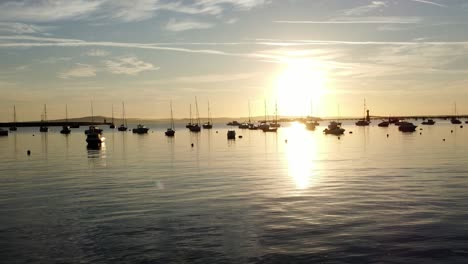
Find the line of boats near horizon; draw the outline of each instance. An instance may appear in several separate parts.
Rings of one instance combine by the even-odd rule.
[[[266,102],[265,100],[265,120],[256,122],[252,121],[250,113],[250,101],[249,104],[249,120],[244,122],[232,121],[226,124],[228,126],[251,130],[261,130],[264,132],[276,132],[282,126],[278,121],[278,115],[277,104],[275,104],[275,117],[273,121],[268,122]],[[208,101],[208,115],[207,122],[201,124],[199,113],[197,98],[195,96],[195,102],[196,116],[192,119],[192,104],[189,109],[190,115],[189,121],[185,127],[191,132],[196,133],[200,132],[202,128],[209,130],[213,128],[213,122],[211,115],[210,105]],[[86,141],[90,147],[99,147],[106,140],[102,135],[104,131],[95,125],[90,125],[84,132],[87,137]],[[389,117],[388,120],[383,120],[377,125],[380,127],[387,127],[391,124],[397,125],[400,132],[415,132],[418,126],[410,122],[396,118]],[[122,101],[122,124],[116,129],[122,132],[131,131],[136,134],[147,134],[149,130],[145,125],[139,124],[134,129],[129,129],[125,112],[125,105]],[[342,123],[336,120],[330,122],[327,127],[323,130],[323,134],[341,135],[345,133],[345,129],[341,127]],[[371,120],[369,110],[364,102],[364,117],[354,124],[361,127],[371,125]],[[45,133],[49,131],[47,124],[47,107],[45,104],[41,117],[41,124],[39,128],[40,132]],[[170,126],[165,132],[165,136],[170,137],[175,137],[175,130],[173,113],[171,100],[170,105],[170,115],[171,119]],[[315,130],[320,124],[317,119],[307,118],[302,120],[307,130]],[[79,125],[70,123],[70,125],[64,125],[60,131],[61,134],[67,135],[71,133],[71,128],[79,128]],[[13,125],[8,129],[12,132],[17,131],[16,122],[16,108],[14,105],[13,110]],[[236,131],[230,128],[227,133],[227,139],[236,139]],[[423,119],[422,125],[435,125],[436,122],[432,119]],[[459,125],[463,122],[455,116],[450,119],[450,123]],[[112,105],[112,121],[109,125],[109,129],[115,129],[114,118],[114,110]],[[68,124],[68,108],[65,104],[65,124]],[[8,136],[8,131],[0,128],[0,136]],[[92,123],[94,123],[94,116],[93,105],[91,101],[91,111]],[[468,120],[464,123],[468,123]]]

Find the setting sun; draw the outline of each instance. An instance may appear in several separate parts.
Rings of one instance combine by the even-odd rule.
[[[317,108],[321,97],[325,90],[326,74],[317,61],[300,59],[287,60],[287,65],[276,81],[277,95],[280,107],[280,114],[294,116],[309,115],[315,111],[312,110]]]

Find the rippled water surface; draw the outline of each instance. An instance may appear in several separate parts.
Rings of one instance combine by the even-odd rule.
[[[300,124],[291,124],[275,133],[266,134],[260,131],[236,130],[243,137],[231,142],[226,139],[227,126],[219,124],[211,131],[192,134],[180,126],[174,139],[165,138],[163,129],[152,126],[149,135],[135,135],[130,132],[105,130],[106,144],[99,150],[87,150],[83,129],[77,129],[67,136],[58,133],[59,127],[42,134],[33,128],[22,128],[6,137],[0,137],[0,260],[5,263],[331,263],[468,263],[468,127],[462,128],[441,121],[434,126],[412,134],[399,133],[396,127],[382,128],[375,126],[364,128],[345,123],[347,131],[341,138],[323,135],[321,126],[314,132],[305,130]],[[31,156],[25,154],[29,148]]]

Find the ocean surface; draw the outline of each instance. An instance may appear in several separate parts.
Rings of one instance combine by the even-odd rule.
[[[164,136],[165,127],[149,124],[150,134],[141,135],[104,129],[105,143],[100,150],[87,150],[83,128],[73,130],[68,136],[59,133],[60,128],[51,128],[49,133],[40,133],[37,128],[22,128],[6,137],[0,137],[0,263],[468,263],[468,125],[463,128],[439,119],[435,126],[419,126],[417,132],[408,134],[400,133],[395,126],[380,128],[374,123],[369,127],[357,127],[351,122],[343,124],[347,134],[340,137],[322,134],[323,126],[309,132],[299,123],[286,124],[276,134],[237,129],[237,134],[244,137],[228,142],[226,135],[228,127],[217,123],[213,130],[194,134],[183,127],[177,127],[176,136],[171,139]]]

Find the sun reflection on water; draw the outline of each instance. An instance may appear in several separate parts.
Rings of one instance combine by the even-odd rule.
[[[310,131],[306,130],[304,125],[299,123],[293,123],[290,127],[285,130],[288,141],[285,151],[288,168],[288,176],[290,176],[296,185],[296,189],[306,189],[315,185],[318,179],[317,166],[317,154],[319,150],[314,135],[311,135]]]

